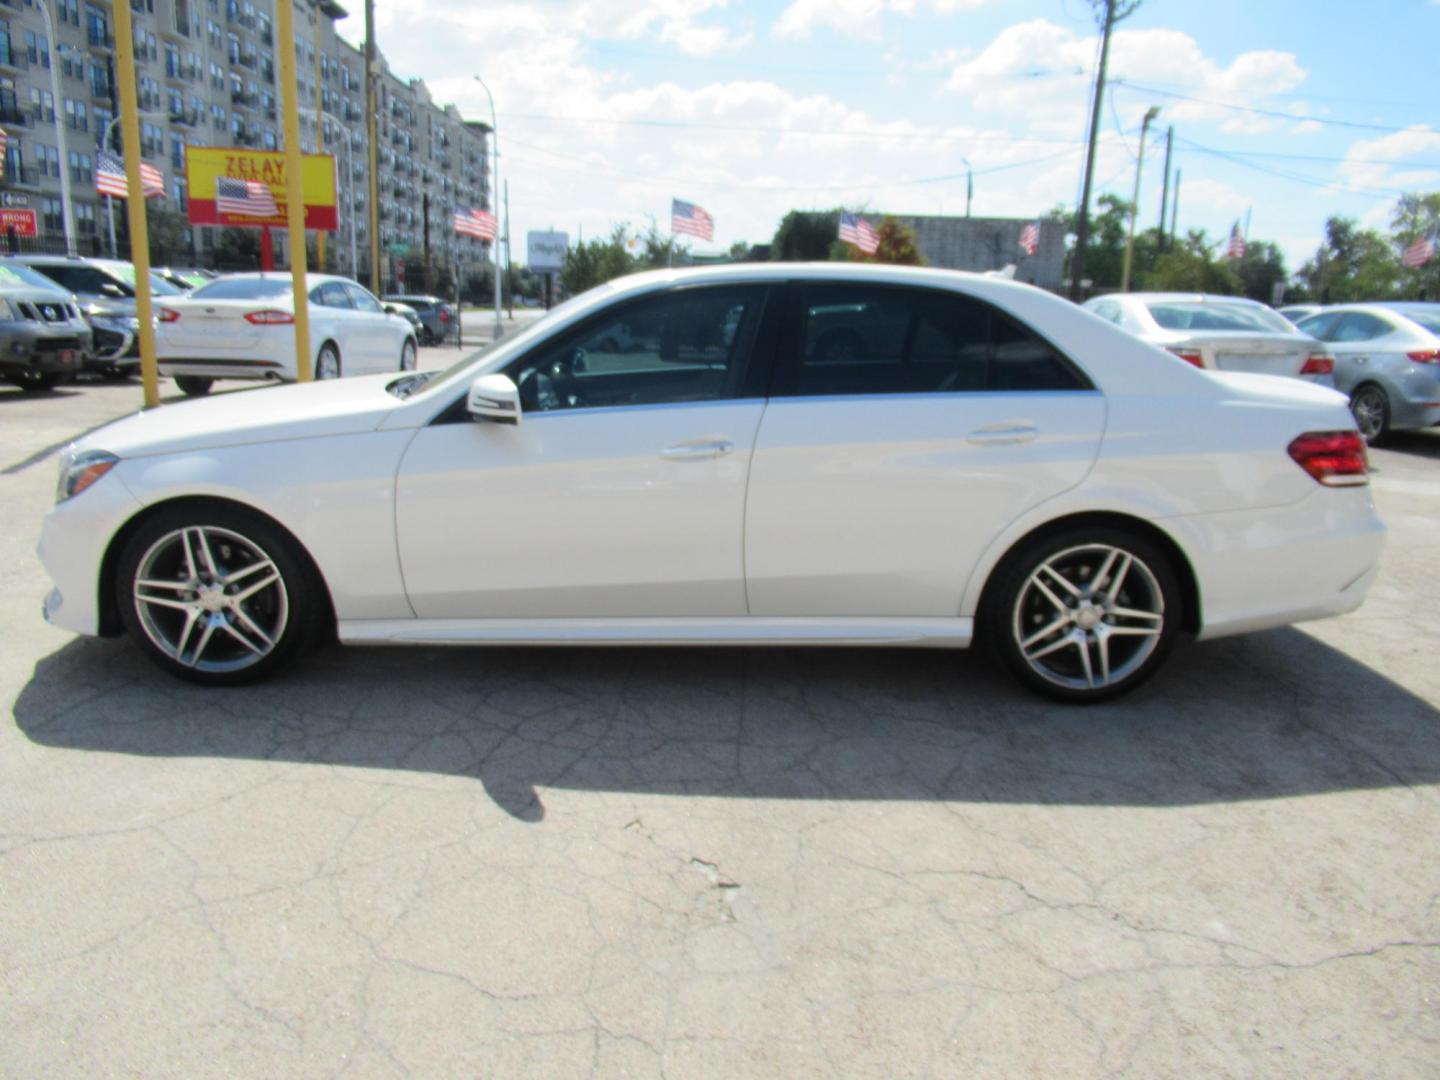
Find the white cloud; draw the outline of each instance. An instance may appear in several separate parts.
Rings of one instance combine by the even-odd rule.
[[[1434,189],[1440,182],[1440,172],[1423,165],[1410,167],[1385,163],[1397,162],[1420,155],[1440,153],[1440,133],[1425,125],[1415,125],[1405,130],[1377,137],[1361,139],[1351,144],[1337,170],[1340,180],[1345,186],[1364,189],[1399,190]]]
[[[1113,35],[1108,70],[1111,85],[1142,84],[1137,88],[1116,94],[1113,99],[1127,127],[1135,124],[1150,104],[1162,105],[1165,120],[1218,122],[1225,132],[1252,133],[1274,129],[1286,122],[1224,108],[1210,101],[1253,106],[1271,95],[1295,89],[1307,75],[1292,53],[1267,50],[1244,52],[1225,66],[1205,54],[1194,38],[1176,29],[1119,29]],[[1098,42],[1095,36],[1082,36],[1043,18],[1009,26],[974,58],[955,65],[948,85],[978,103],[1020,114],[1051,131],[1083,130]],[[1160,85],[1193,101],[1143,91],[1146,85]]]
[[[794,0],[775,21],[773,32],[782,36],[806,37],[818,29],[828,29],[855,37],[871,32],[880,16],[888,12],[910,15],[927,9],[941,15],[947,15],[980,7],[994,0]]]

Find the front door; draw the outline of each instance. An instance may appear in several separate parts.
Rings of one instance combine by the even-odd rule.
[[[472,421],[458,407],[418,433],[402,461],[397,480],[397,534],[401,564],[412,607],[420,618],[730,616],[746,613],[742,531],[749,462],[765,400],[749,391],[750,360],[765,298],[763,287],[702,287],[672,290],[605,311],[529,352],[506,370],[522,391],[522,419],[514,426]]]

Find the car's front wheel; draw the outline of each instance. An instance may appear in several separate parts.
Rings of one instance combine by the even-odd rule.
[[[405,372],[414,371],[417,365],[417,347],[413,338],[407,338],[402,348],[400,363],[400,370]]]
[[[317,357],[314,372],[314,380],[339,379],[342,373],[340,356],[337,348],[331,343],[327,342],[322,346]]]
[[[1085,704],[1110,699],[1133,689],[1156,671],[1172,648],[1183,621],[1183,593],[1169,555],[1151,541],[1118,528],[1097,526],[1071,529],[1025,545],[1004,562],[988,588],[981,632],[1008,667],[1033,690],[1062,701]]]
[[[292,539],[268,520],[236,507],[190,503],[158,512],[131,535],[119,558],[115,595],[124,626],[157,665],[177,676],[203,685],[238,685],[261,680],[292,661],[314,642],[327,612],[321,584]]]
[[[213,386],[213,379],[205,377],[180,375],[175,377],[176,386],[187,396],[195,397],[207,395]]]

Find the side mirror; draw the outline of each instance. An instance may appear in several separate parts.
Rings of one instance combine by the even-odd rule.
[[[490,374],[477,377],[471,384],[467,399],[467,410],[472,419],[515,425],[519,423],[521,418],[520,397],[518,388],[508,376],[501,374]]]

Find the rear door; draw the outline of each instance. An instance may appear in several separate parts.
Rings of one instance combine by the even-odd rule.
[[[1359,311],[1343,311],[1323,315],[1306,323],[1307,327],[1320,336],[1335,357],[1334,383],[1337,390],[1348,393],[1361,383],[1378,376],[1385,365],[1387,354],[1384,339],[1395,333],[1396,327],[1377,315]],[[1387,352],[1397,352],[1398,348]]]
[[[373,295],[357,284],[347,282],[343,285],[355,308],[356,342],[357,355],[363,355],[366,372],[396,370],[399,366],[404,321],[385,313],[382,305]]]
[[[788,332],[781,338],[776,387],[762,421],[753,458],[746,512],[745,557],[750,613],[773,616],[956,616],[973,566],[999,532],[1035,505],[1081,482],[1095,459],[1105,423],[1105,399],[1059,351],[1005,313],[954,292],[890,286],[818,284],[792,288]]]

